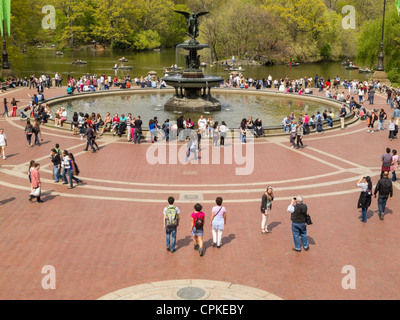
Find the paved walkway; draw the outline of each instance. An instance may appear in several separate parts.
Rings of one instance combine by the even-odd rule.
[[[399,203],[397,182],[394,197],[388,204],[385,221],[380,221],[377,215],[376,199],[368,211],[368,224],[359,223],[360,212],[357,208],[359,189],[355,185],[361,175],[370,175],[375,185],[380,175],[380,157],[387,147],[400,149],[397,140],[389,142],[387,132],[366,133],[366,123],[358,122],[343,130],[305,136],[306,149],[291,150],[287,137],[277,137],[255,140],[254,170],[250,176],[236,176],[236,169],[244,168],[245,164],[223,165],[225,158],[234,153],[236,146],[228,147],[220,154],[220,164],[212,164],[211,154],[209,164],[183,163],[150,165],[147,160],[150,144],[136,146],[112,137],[104,137],[98,141],[101,151],[95,154],[84,152],[85,142],[67,132],[52,128],[43,128],[44,144],[40,147],[28,148],[23,131],[24,123],[15,118],[0,118],[0,126],[5,129],[9,142],[8,159],[0,161],[0,299],[95,299],[111,294],[110,298],[124,297],[119,290],[136,286],[132,291],[126,290],[128,298],[151,298],[150,292],[135,292],[166,280],[171,281],[168,293],[172,297],[185,279],[219,281],[260,290],[283,299],[400,299],[400,285],[395,281],[400,275],[396,262],[400,259],[397,231],[400,224],[400,217],[395,213]],[[228,222],[223,236],[222,249],[213,248],[210,226],[206,220],[205,240],[206,252],[202,258],[193,250],[193,241],[189,232],[191,214],[194,202],[202,202],[208,219],[216,196],[222,196],[228,212]],[[71,190],[53,183],[48,151],[56,144],[74,153],[85,184]],[[310,252],[293,253],[290,217],[286,210],[291,198],[298,194],[304,195],[314,222],[309,229]],[[173,254],[166,252],[161,212],[169,195],[174,196],[182,212],[181,225],[178,231],[177,251]],[[41,175],[44,191],[43,204],[29,203],[27,199],[30,189],[26,174],[28,162],[33,159],[42,164]],[[269,221],[270,235],[261,235],[260,200],[267,185],[273,185],[276,198]],[[55,266],[57,290],[42,290],[42,266]],[[353,265],[356,271],[356,290],[342,289],[342,267]],[[1,95],[10,99],[14,96],[26,104],[34,90],[17,89]],[[377,94],[375,108],[383,107],[391,114],[383,96]],[[46,90],[46,97],[64,95],[64,88]],[[193,287],[193,282],[182,286]]]

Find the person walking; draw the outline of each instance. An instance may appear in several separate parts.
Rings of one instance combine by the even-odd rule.
[[[262,219],[261,226],[261,230],[262,234],[265,234],[270,232],[267,227],[268,225],[268,219],[271,213],[272,206],[272,202],[274,199],[273,191],[273,187],[272,186],[268,186],[266,191],[262,197],[261,207]]]
[[[0,147],[1,155],[4,161],[5,160],[7,159],[5,152],[5,150],[7,146],[7,138],[5,134],[4,133],[4,129],[0,129]]]
[[[59,183],[59,180],[62,179],[61,170],[61,158],[59,154],[56,149],[53,148],[51,151],[51,162],[50,167],[52,164],[53,168],[53,173],[55,181],[55,183]]]
[[[8,116],[6,117],[9,117],[8,110],[8,103],[6,98],[4,98],[4,111],[2,115],[3,118],[5,114],[6,115]]]
[[[165,207],[163,211],[164,221],[164,228],[166,231],[166,244],[167,250],[174,254],[175,250],[176,238],[177,232],[177,228],[179,225],[180,216],[180,211],[178,207],[174,205],[175,199],[172,197],[168,197],[168,206]]]
[[[372,189],[373,187],[371,179],[368,175],[367,177],[363,177],[358,181],[357,186],[361,188],[361,193],[359,197],[358,204],[358,208],[363,210],[362,211],[362,217],[361,221],[364,223],[368,222],[367,221],[367,210],[371,204],[372,196]]]
[[[196,137],[195,135],[191,135],[189,142],[187,144],[188,149],[187,154],[185,160],[187,163],[191,153],[192,151],[194,154],[194,160],[197,161],[198,159],[197,154],[197,150],[200,149],[200,146],[197,145]]]
[[[30,147],[33,147],[31,140],[32,139],[33,131],[33,127],[29,119],[27,119],[26,125],[24,130],[26,135],[26,137]]]
[[[73,179],[78,185],[83,183],[84,182],[74,176],[78,176],[80,172],[78,167],[75,161],[74,156],[72,153],[68,153],[69,163],[70,167],[68,173],[69,177],[69,181],[70,185],[68,189],[73,189]]]
[[[290,205],[288,206],[287,210],[290,214],[291,212],[292,230],[293,238],[295,247],[291,250],[298,252],[301,252],[301,244],[302,243],[304,250],[307,251],[309,250],[309,243],[307,237],[307,229],[306,218],[308,214],[308,209],[307,205],[303,203],[303,196],[297,196],[297,198],[293,198]],[[300,242],[301,238],[301,243]]]
[[[393,193],[393,188],[392,181],[388,179],[389,172],[385,171],[383,174],[383,176],[378,182],[375,188],[374,194],[374,198],[376,198],[376,196],[379,191],[378,202],[379,216],[382,221],[384,220],[384,213],[386,206],[386,205],[388,198],[392,199]]]
[[[193,207],[195,211],[191,214],[191,227],[190,232],[192,233],[194,242],[194,250],[198,250],[201,257],[202,256],[204,255],[203,241],[203,237],[205,220],[205,215],[203,211],[202,213],[202,208],[201,204],[197,204]]]
[[[382,164],[381,169],[381,173],[380,177],[382,180],[384,172],[388,172],[390,171],[390,167],[392,163],[392,157],[391,150],[390,148],[386,148],[386,153],[381,156],[381,160]]]
[[[39,171],[40,167],[40,165],[39,163],[35,163],[34,168],[35,169],[31,170],[31,189],[34,191],[30,194],[29,201],[31,201],[35,198],[37,198],[37,203],[41,203],[43,202],[40,197],[41,197],[41,184]]]
[[[226,213],[226,209],[223,205],[222,207],[223,200],[221,197],[217,197],[216,200],[216,206],[212,209],[210,225],[212,227],[213,243],[213,247],[221,248],[222,235],[227,219]]]
[[[301,144],[301,148],[304,148],[303,142],[302,141],[304,133],[304,128],[302,124],[300,123],[298,123],[296,127],[296,145],[297,143],[296,149],[299,149]]]
[[[390,171],[392,174],[392,182],[393,182],[397,181],[396,172],[398,168],[399,156],[397,153],[397,150],[392,150],[392,161],[390,169]]]
[[[43,143],[43,139],[41,133],[40,127],[40,123],[38,119],[36,119],[34,123],[33,130],[34,135],[35,133],[35,140],[34,144],[40,146],[40,139]]]
[[[89,145],[92,149],[94,154],[96,151],[96,150],[93,145],[94,133],[93,129],[92,128],[89,124],[84,135],[85,136],[87,137],[87,144],[85,149],[84,150],[84,151],[88,151]]]

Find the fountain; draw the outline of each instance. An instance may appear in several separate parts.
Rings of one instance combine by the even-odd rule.
[[[181,11],[174,12],[184,15],[188,22],[189,29],[187,34],[192,38],[177,46],[177,50],[182,49],[188,51],[188,55],[185,56],[186,60],[186,65],[183,74],[179,75],[168,76],[163,78],[166,84],[175,88],[175,95],[165,104],[164,109],[167,111],[205,112],[220,111],[222,106],[218,100],[211,96],[211,88],[219,86],[224,79],[217,76],[205,76],[201,69],[200,56],[197,52],[210,46],[206,44],[201,44],[196,39],[199,35],[199,22],[198,18],[203,15],[208,14],[208,12],[192,13]]]

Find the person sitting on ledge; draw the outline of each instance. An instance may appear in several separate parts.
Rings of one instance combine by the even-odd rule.
[[[111,131],[112,121],[112,119],[109,112],[108,111],[104,120],[104,123],[102,131],[100,135],[101,136],[103,135],[105,131]]]
[[[69,85],[68,84],[67,90],[67,94],[73,94],[73,91],[71,86]]]

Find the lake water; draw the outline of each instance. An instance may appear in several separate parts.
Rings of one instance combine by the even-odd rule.
[[[183,60],[181,55],[177,55],[175,49],[167,49],[161,52],[150,51],[138,52],[117,52],[108,50],[104,51],[96,51],[92,49],[73,51],[66,51],[63,56],[56,56],[56,50],[40,49],[35,57],[26,56],[21,64],[21,70],[14,70],[20,76],[28,76],[33,73],[37,75],[46,74],[53,76],[57,72],[61,73],[65,80],[69,74],[76,78],[88,73],[91,74],[102,74],[123,76],[128,74],[132,77],[139,76],[146,76],[149,71],[156,71],[161,78],[166,67],[176,63],[183,67]],[[347,70],[342,66],[340,62],[328,62],[324,63],[302,64],[297,67],[289,67],[285,65],[265,66],[242,66],[247,70],[243,73],[245,77],[251,77],[259,79],[266,78],[269,74],[274,78],[284,78],[287,76],[292,79],[317,75],[323,75],[326,80],[328,77],[333,78],[338,75],[343,79],[355,79],[362,80],[366,79],[369,75],[359,73],[358,70]],[[225,67],[219,66],[209,66],[203,69],[206,75],[214,75],[229,78],[229,72],[224,71]],[[132,71],[116,71],[111,69],[123,55],[129,61],[124,65],[133,67]],[[79,59],[83,61],[87,61],[87,65],[74,65],[72,62]]]

